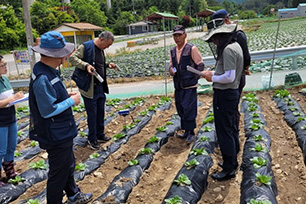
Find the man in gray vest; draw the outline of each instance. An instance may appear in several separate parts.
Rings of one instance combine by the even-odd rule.
[[[184,26],[180,25],[176,25],[173,30],[173,38],[176,44],[176,46],[171,49],[170,54],[170,64],[169,71],[171,76],[173,76],[175,91],[175,102],[178,113],[181,119],[181,129],[185,130],[184,135],[178,135],[179,138],[186,138],[186,143],[191,143],[195,139],[195,135],[194,128],[196,127],[197,107],[197,85],[199,76],[187,70],[188,65],[200,71],[204,70],[204,64],[200,53],[197,47],[189,43],[187,43],[186,39],[187,35]]]

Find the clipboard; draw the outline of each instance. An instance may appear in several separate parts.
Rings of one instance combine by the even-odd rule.
[[[29,96],[29,93],[25,93],[27,94],[24,94],[24,97],[20,99],[18,99],[10,103],[9,104],[9,105],[13,105],[24,101],[27,101]]]
[[[199,71],[196,69],[188,65],[187,66],[187,70],[196,74],[200,75],[201,76],[205,76],[205,74],[200,71]]]

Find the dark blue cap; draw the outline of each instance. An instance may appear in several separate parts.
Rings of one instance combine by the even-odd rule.
[[[220,18],[224,18],[228,17],[228,13],[225,9],[221,9],[213,13],[212,18],[213,19]]]

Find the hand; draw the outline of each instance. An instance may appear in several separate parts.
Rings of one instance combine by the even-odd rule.
[[[118,72],[118,69],[115,63],[109,63],[109,68],[114,69],[116,69]]]
[[[211,71],[203,71],[201,72],[205,74],[204,78],[209,82],[213,81],[212,80],[213,72]]]
[[[73,96],[71,95],[76,95],[78,93],[74,91],[72,92],[68,92],[69,97]]]
[[[14,101],[22,98],[23,96],[24,98],[24,95],[22,91],[17,92],[15,95],[14,93],[13,99]]]
[[[173,76],[175,75],[175,73],[172,66],[171,68],[170,66],[169,71],[170,75]]]
[[[95,69],[92,65],[88,65],[87,68],[88,73],[92,75],[94,75],[94,73],[90,70],[94,69],[95,71]]]
[[[245,75],[251,75],[251,71],[250,73],[249,68],[251,66],[247,66],[244,71],[245,71]]]
[[[80,103],[80,95],[81,94],[77,93],[70,96],[74,101],[76,106],[77,105]]]

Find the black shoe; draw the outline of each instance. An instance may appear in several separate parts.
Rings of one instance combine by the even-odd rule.
[[[234,169],[233,171],[224,171],[222,170],[221,172],[213,174],[211,176],[214,180],[221,181],[229,180],[230,179],[235,177],[235,173]]]
[[[222,162],[218,162],[218,166],[222,168],[223,168],[223,163]],[[238,168],[238,164],[234,166],[234,169],[237,170]]]
[[[91,149],[96,150],[98,150],[100,146],[99,145],[97,141],[96,140],[94,141],[89,141],[88,139],[88,143]]]
[[[193,142],[195,138],[195,135],[190,133],[187,135],[186,142],[188,144],[189,144]]]
[[[98,139],[96,140],[100,143],[104,143],[110,140],[111,140],[111,138],[105,135],[101,137],[96,138]]]
[[[188,134],[188,131],[185,131],[184,134],[178,134],[177,137],[181,139],[183,139],[187,138]]]
[[[93,194],[92,193],[88,193],[86,194],[82,192],[78,192],[77,196],[72,200],[70,199],[67,200],[67,204],[85,204],[91,201],[93,197]]]

